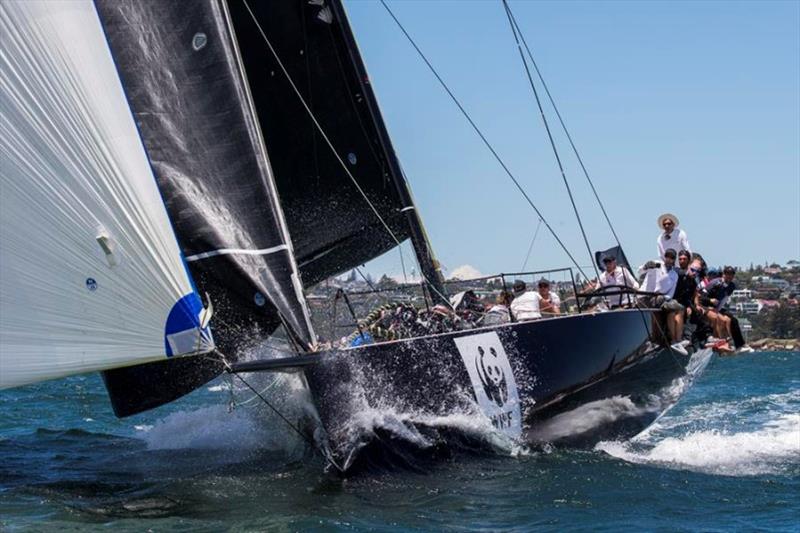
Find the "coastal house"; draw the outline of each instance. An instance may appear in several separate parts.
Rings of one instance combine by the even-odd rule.
[[[731,301],[734,302],[738,302],[753,299],[753,291],[750,289],[739,289],[732,292]]]
[[[733,304],[733,307],[737,313],[742,314],[759,314],[764,307],[760,300],[749,299],[744,301]]]
[[[763,299],[757,301],[762,305],[761,309],[767,308],[767,309],[771,308],[775,308],[780,306],[780,301],[773,299]]]
[[[777,287],[782,290],[786,290],[790,287],[790,283],[784,279],[776,278],[770,278],[764,282],[767,285]]]

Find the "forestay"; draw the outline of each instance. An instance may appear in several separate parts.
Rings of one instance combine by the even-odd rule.
[[[143,363],[183,354],[209,352],[214,346],[208,329],[200,326],[202,306],[188,275],[105,40],[93,3],[89,0],[70,2],[0,2],[0,159],[0,262],[0,388],[73,374]]]

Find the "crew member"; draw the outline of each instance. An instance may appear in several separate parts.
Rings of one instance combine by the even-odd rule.
[[[614,255],[607,255],[602,260],[606,270],[600,274],[599,280],[595,286],[595,291],[605,287],[611,287],[615,286],[624,288],[627,287],[633,290],[639,290],[639,285],[628,269],[617,265],[616,258]],[[634,300],[631,294],[621,292],[619,295],[614,295],[607,298],[611,309],[632,305]]]
[[[557,293],[550,291],[550,283],[547,279],[540,279],[537,286],[540,299],[539,303],[540,309],[540,314],[545,315],[556,316],[560,314],[560,308],[561,302]]]
[[[665,250],[671,248],[679,252],[683,250],[691,253],[691,250],[686,233],[682,230],[678,228],[679,222],[678,218],[674,214],[666,213],[658,217],[658,227],[663,230],[657,239],[658,253],[663,260]]]
[[[532,291],[528,291],[525,282],[521,280],[516,280],[513,285],[513,291],[514,297],[510,307],[511,314],[515,320],[528,320],[541,318],[540,305],[541,296],[536,292]]]

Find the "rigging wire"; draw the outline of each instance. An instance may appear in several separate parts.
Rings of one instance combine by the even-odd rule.
[[[519,26],[509,6],[507,4],[507,12],[511,19],[522,41],[523,45],[553,109],[574,153],[583,173],[586,178],[618,246],[622,248],[620,240],[602,202],[580,154],[577,148],[558,108],[552,96],[540,70],[531,52],[524,35]]]
[[[520,57],[523,63],[530,86],[533,93],[554,155],[577,220],[585,245],[596,274],[599,280],[600,275],[599,270],[594,260],[594,256],[586,234],[584,226],[577,207],[555,142],[548,122],[542,106],[540,98],[534,82],[532,76],[530,69],[524,55],[517,30],[511,17],[510,9],[506,0],[502,0],[503,5],[517,46]]]
[[[547,221],[525,190],[477,125],[432,64],[428,59],[384,0],[379,0],[383,6],[420,57],[430,70],[469,123],[479,137],[492,154],[527,202],[550,232],[572,262],[583,276],[588,278],[577,261],[552,227]]]
[[[276,51],[250,6],[247,0],[241,0],[279,67],[325,142],[338,162],[392,239],[397,245],[400,251],[401,264],[405,277],[405,270],[401,242],[386,222],[353,175],[335,148],[333,144],[307,103]],[[433,291],[444,301],[449,303],[449,299],[440,293],[431,281],[426,278],[423,273],[422,277]]]
[[[540,219],[537,225],[530,244],[524,261],[520,271],[524,271],[526,267],[532,251],[535,241],[537,237],[542,224],[542,220]]]
[[[224,354],[217,349],[216,352],[219,356],[228,373],[236,377],[257,397],[268,407],[285,423],[306,442],[321,453],[324,459],[331,465],[341,473],[344,473],[344,469],[339,465],[331,455],[329,450],[315,441],[302,431],[290,420],[262,394],[238,373],[232,372],[232,368]]]
[[[358,267],[355,267],[355,269],[361,277],[370,288],[373,292],[377,292],[376,288],[373,284],[362,272]]]

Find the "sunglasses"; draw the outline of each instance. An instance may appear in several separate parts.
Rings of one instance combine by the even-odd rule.
[[[701,270],[693,267],[692,266],[689,270],[694,273],[696,273],[700,271]]]
[[[675,222],[667,221],[662,224],[664,227],[669,226],[673,226]]]

